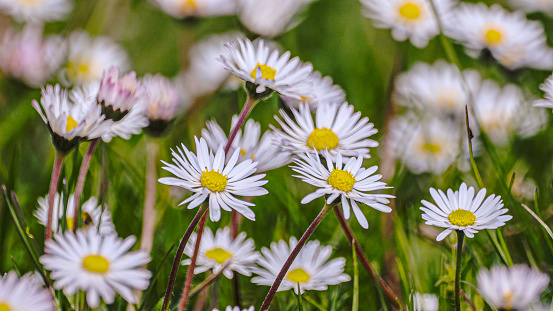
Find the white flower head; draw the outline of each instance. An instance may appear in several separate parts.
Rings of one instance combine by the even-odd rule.
[[[301,103],[307,104],[310,108],[312,112],[315,112],[319,103],[322,103],[334,105],[334,104],[338,105],[345,102],[345,93],[341,87],[333,84],[332,78],[328,76],[322,77],[321,73],[315,70],[310,76],[313,86],[312,95],[305,97],[300,98],[302,99],[289,98],[285,96],[281,96],[286,104],[296,109],[299,109]]]
[[[251,273],[256,266],[255,264],[259,256],[255,251],[254,241],[251,239],[246,239],[246,234],[243,232],[233,239],[229,226],[218,230],[214,236],[210,228],[205,228],[200,245],[197,262],[194,272],[196,274],[211,270],[215,274],[219,273],[224,267],[223,273],[228,279],[233,279],[233,271],[246,276],[251,276]],[[191,257],[193,255],[197,237],[197,233],[192,233],[183,253]],[[182,262],[183,265],[189,265],[191,260],[187,259]]]
[[[519,9],[527,13],[536,12],[540,11],[553,16],[553,2],[546,0],[510,0],[509,3],[513,8]]]
[[[152,4],[156,6],[165,13],[179,19],[190,17],[211,17],[227,15],[232,15],[236,13],[236,0],[149,0]]]
[[[227,42],[225,45],[230,53],[230,57],[220,56],[219,60],[224,64],[225,69],[247,82],[255,84],[255,89],[248,92],[264,93],[268,92],[267,89],[273,90],[283,95],[293,98],[298,98],[310,96],[312,89],[312,85],[309,77],[313,69],[310,63],[302,63],[297,56],[291,60],[289,51],[282,54],[276,49],[272,51],[261,38],[255,44],[247,39],[237,39],[239,47],[233,42]]]
[[[178,205],[188,204],[188,209],[193,209],[209,198],[209,207],[210,219],[215,222],[219,221],[221,214],[221,209],[228,211],[234,210],[251,220],[255,220],[255,214],[249,207],[255,204],[238,199],[234,196],[258,196],[268,194],[267,190],[260,187],[268,182],[260,179],[265,178],[265,174],[250,176],[256,172],[256,163],[248,159],[237,164],[241,152],[237,149],[225,165],[225,153],[222,145],[215,154],[210,150],[204,138],[195,137],[196,149],[197,154],[192,153],[181,143],[182,149],[177,147],[176,152],[172,150],[173,164],[162,161],[165,165],[164,169],[176,176],[160,178],[159,182],[168,185],[178,186],[195,193]]]
[[[369,152],[371,147],[378,147],[378,142],[368,138],[377,132],[372,122],[371,124],[368,117],[361,118],[361,112],[355,112],[353,106],[346,102],[340,105],[322,104],[318,105],[314,121],[308,104],[301,104],[299,111],[291,109],[295,122],[290,118],[283,109],[279,112],[283,119],[282,120],[275,116],[276,119],[281,126],[283,130],[275,130],[280,137],[284,146],[294,153],[313,152],[322,152],[327,149],[334,159],[338,149],[341,151],[342,155],[348,157],[352,156],[356,157],[361,155],[365,158],[370,158]]]
[[[123,240],[118,238],[115,234],[102,236],[91,230],[85,232],[79,229],[75,235],[71,230],[64,233],[56,233],[53,240],[46,241],[46,254],[41,257],[40,261],[46,269],[52,271],[50,275],[54,281],[54,288],[63,289],[65,296],[71,296],[80,291],[86,292],[86,300],[88,305],[94,309],[100,305],[100,297],[107,304],[112,304],[117,293],[129,303],[134,304],[138,303],[138,297],[135,290],[143,290],[147,288],[151,274],[144,266],[150,261],[149,255],[142,251],[128,252],[137,239],[133,235]]]
[[[430,193],[436,204],[423,200],[420,202],[425,206],[420,208],[423,212],[422,217],[427,225],[431,225],[439,227],[446,228],[436,238],[437,241],[441,241],[454,230],[462,230],[467,237],[472,238],[479,230],[490,229],[495,229],[505,225],[505,222],[513,218],[509,215],[504,215],[508,210],[504,206],[500,196],[490,195],[484,200],[486,193],[486,189],[482,189],[475,195],[475,189],[472,187],[468,188],[466,184],[462,183],[459,190],[454,192],[451,188],[447,190],[447,195],[441,190],[436,190],[430,187]]]
[[[46,22],[57,21],[65,19],[72,9],[72,1],[68,0],[0,0],[0,10],[6,14],[12,16],[17,21],[23,23],[29,23],[40,24]]]
[[[433,294],[420,294],[419,292],[415,292],[413,296],[413,311],[439,311],[439,301],[437,296]]]
[[[181,107],[180,102],[181,104],[179,93],[174,84],[167,78],[160,74],[152,75],[147,73],[142,79],[141,83],[145,88],[147,106],[146,113],[147,117],[151,120],[158,120],[171,121],[176,117]]]
[[[51,292],[43,287],[40,283],[35,280],[33,276],[27,274],[20,278],[18,277],[18,273],[15,271],[11,271],[0,277],[0,310],[33,311],[55,311],[55,306]]]
[[[132,71],[122,77],[119,76],[119,69],[113,65],[103,73],[98,92],[98,102],[102,107],[102,112],[107,118],[115,121],[119,121],[136,105],[143,103],[146,98],[145,89],[137,78],[136,73]]]
[[[309,241],[300,251],[296,258],[293,262],[277,291],[283,291],[293,289],[298,295],[298,284],[302,295],[305,290],[316,290],[320,291],[327,290],[328,285],[336,285],[350,280],[350,276],[344,273],[345,259],[341,257],[328,261],[332,252],[332,246],[322,246],[319,241]],[[271,286],[274,282],[281,269],[291,253],[298,243],[295,237],[291,237],[289,243],[281,239],[278,243],[272,242],[269,248],[262,248],[260,257],[257,263],[261,266],[253,272],[260,275],[252,278],[252,282],[262,285]]]
[[[225,310],[226,311],[253,311],[255,310],[254,306],[252,306],[246,309],[240,309],[240,307],[236,306],[235,307],[229,306],[227,306]],[[219,311],[218,309],[214,309],[211,311]]]
[[[379,174],[373,175],[379,167],[373,166],[366,169],[362,167],[364,157],[350,158],[344,165],[342,156],[340,151],[337,151],[335,162],[327,151],[323,153],[326,161],[326,165],[322,164],[319,156],[309,153],[298,154],[299,159],[293,160],[296,165],[291,168],[299,174],[293,176],[300,178],[305,182],[319,188],[315,191],[302,199],[301,203],[305,204],[313,200],[322,196],[326,196],[326,203],[330,204],[340,197],[345,219],[349,219],[350,215],[350,205],[360,225],[364,228],[368,228],[368,223],[366,218],[357,203],[361,203],[369,206],[379,211],[387,213],[391,212],[391,208],[385,204],[389,203],[389,198],[394,198],[394,195],[367,193],[370,191],[376,191],[388,188],[384,182],[378,181],[383,177]]]
[[[553,108],[553,75],[551,75],[545,80],[543,84],[540,85],[540,89],[545,92],[544,97],[546,99],[539,99],[534,102],[534,106],[538,107]]]
[[[535,268],[530,268],[525,265],[517,265],[510,267],[496,265],[489,270],[485,269],[481,269],[477,276],[477,284],[479,292],[494,308],[509,310],[525,310],[533,303],[538,301],[541,293],[543,292],[549,283],[549,277]]]

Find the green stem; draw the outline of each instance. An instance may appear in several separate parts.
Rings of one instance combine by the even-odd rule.
[[[351,241],[351,244],[355,246],[353,247],[352,246],[353,260],[354,277],[353,282],[353,294],[352,311],[358,311],[359,307],[359,283],[358,266],[358,262],[356,252],[355,245],[355,241]]]
[[[456,261],[455,284],[455,310],[457,311],[461,311],[460,302],[460,275],[461,269],[462,251],[464,236],[465,236],[463,231],[461,230],[456,230],[458,239],[457,249],[456,252],[457,252]]]

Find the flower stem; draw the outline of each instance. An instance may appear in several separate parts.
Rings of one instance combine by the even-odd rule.
[[[206,212],[202,217],[198,226],[197,236],[195,244],[194,252],[192,256],[190,265],[189,265],[187,273],[184,287],[180,302],[179,304],[178,311],[184,311],[188,300],[189,295],[194,274],[195,267],[198,255],[202,237],[206,222],[207,216]]]
[[[143,221],[141,244],[140,249],[148,253],[151,253],[155,226],[155,221],[156,213],[155,209],[156,199],[157,171],[157,165],[159,149],[159,145],[157,141],[151,141],[148,145],[148,151],[146,163],[145,200],[144,198]]]
[[[324,218],[327,214],[331,207],[331,206],[325,203],[324,207],[302,236],[295,248],[293,250],[284,264],[263,302],[260,311],[266,311],[269,307],[283,279],[291,265],[295,259],[314,231]]]
[[[456,258],[456,262],[455,285],[455,309],[456,311],[460,311],[461,310],[460,303],[460,272],[461,268],[462,250],[463,243],[464,237],[464,232],[461,230],[456,230],[458,239],[457,249],[456,250],[457,254]]]
[[[225,154],[227,154],[231,146],[233,141],[236,137],[237,133],[245,122],[245,121],[247,117],[253,109],[255,105],[258,101],[252,98],[253,97],[248,96],[246,100],[245,104],[239,116],[239,118],[236,124],[232,130],[230,134],[226,145],[224,151],[225,149]]]
[[[78,226],[80,202],[80,198],[82,194],[87,173],[90,163],[93,154],[101,138],[97,138],[92,140],[82,161],[77,181],[74,198],[74,203],[73,226],[73,232],[76,232]]]
[[[403,309],[401,302],[397,295],[393,291],[390,287],[372,268],[365,254],[361,248],[351,229],[349,225],[345,219],[338,205],[337,204],[334,208],[335,214],[350,244],[355,247],[355,251],[363,266],[375,283],[378,283],[388,298],[394,305],[395,307]]]
[[[207,210],[207,206],[203,203],[202,205],[193,219],[182,238],[178,247],[172,267],[165,293],[162,307],[160,311],[166,311],[169,305],[170,299],[174,286],[176,280],[176,276],[179,268],[181,259],[185,248],[185,246],[189,239],[191,234],[196,227],[201,217],[205,214]]]
[[[53,169],[49,191],[48,202],[48,213],[46,229],[45,236],[45,241],[51,240],[52,235],[52,223],[54,204],[55,195],[57,191],[57,188],[61,172],[62,166],[64,159],[64,155],[58,152],[56,152],[55,160]]]

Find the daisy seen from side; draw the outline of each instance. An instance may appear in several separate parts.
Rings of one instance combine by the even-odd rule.
[[[0,0],[0,10],[6,14],[12,16],[17,21],[23,23],[41,24],[45,22],[49,22],[63,20],[68,16],[72,9],[72,1],[68,0]]]
[[[175,18],[182,19],[192,17],[211,17],[228,15],[232,15],[236,13],[236,0],[148,0],[154,5],[167,14]]]

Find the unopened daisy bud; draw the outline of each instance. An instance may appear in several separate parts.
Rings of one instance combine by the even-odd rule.
[[[148,0],[154,5],[167,14],[180,19],[190,17],[210,17],[228,15],[233,15],[236,11],[236,0]]]
[[[102,107],[102,112],[107,118],[116,122],[121,120],[133,107],[145,99],[145,90],[136,77],[136,73],[133,71],[125,75],[121,79],[119,76],[119,69],[116,67],[111,67],[103,74],[98,93],[98,102]]]
[[[28,22],[38,24],[45,22],[56,21],[64,19],[72,10],[72,1],[68,0],[0,0],[0,10],[6,14],[12,16],[17,22]]]
[[[14,271],[11,271],[0,277],[0,310],[4,310],[9,311],[13,310],[20,311],[55,311],[55,306],[51,292],[43,287],[40,283],[35,280],[33,276],[27,274],[20,278],[18,276],[18,272]]]
[[[157,137],[162,135],[170,124],[176,117],[181,107],[181,100],[176,86],[167,78],[160,74],[153,75],[147,74],[142,78],[141,82],[145,90],[145,114],[148,118],[150,122],[149,126],[145,128],[145,131],[152,136]]]

